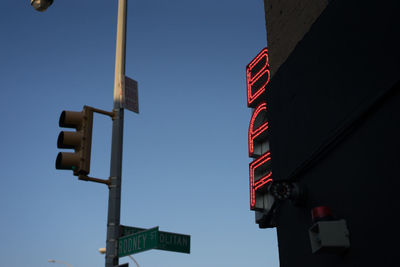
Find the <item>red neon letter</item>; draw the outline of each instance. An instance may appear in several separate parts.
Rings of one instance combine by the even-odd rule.
[[[268,163],[271,159],[269,150],[267,152],[257,159],[250,163],[249,167],[250,177],[250,209],[253,210],[255,209],[255,194],[257,190],[261,188],[265,185],[270,182],[272,182],[272,171],[266,166],[270,165]],[[255,175],[257,169],[261,169],[262,173],[261,177],[256,180]]]
[[[266,112],[267,108],[266,103],[261,103],[255,110],[252,115],[250,122],[248,134],[248,139],[249,157],[259,156],[258,155],[254,155],[254,140],[263,133],[269,128],[268,123],[269,122],[265,120],[262,124],[255,129],[254,130],[254,125],[257,118],[262,111]]]
[[[268,58],[268,52],[267,48],[264,48],[248,65],[246,68],[247,92],[247,105],[252,108],[256,103],[256,99],[261,95],[266,92],[266,86],[269,82],[270,78],[270,74]]]

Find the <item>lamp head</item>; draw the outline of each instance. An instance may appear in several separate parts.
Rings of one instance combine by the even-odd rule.
[[[53,0],[30,0],[31,4],[35,9],[35,10],[40,11],[45,11],[53,2]]]

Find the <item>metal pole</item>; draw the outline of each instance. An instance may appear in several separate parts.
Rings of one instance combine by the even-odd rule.
[[[121,188],[122,159],[123,137],[123,123],[124,111],[121,104],[122,86],[123,80],[125,77],[125,61],[126,39],[126,24],[127,0],[118,0],[118,7],[117,37],[116,46],[115,72],[114,89],[114,103],[113,108],[116,115],[113,121],[110,172],[110,178],[109,195],[107,229],[106,254],[106,267],[113,267],[118,265],[118,254],[117,254],[120,223]]]

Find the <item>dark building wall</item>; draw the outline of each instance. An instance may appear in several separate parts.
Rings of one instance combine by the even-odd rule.
[[[306,186],[308,190],[308,200],[304,206],[297,207],[285,201],[278,211],[278,238],[281,267],[308,266],[398,266],[397,252],[398,248],[396,240],[399,235],[399,221],[398,217],[400,198],[398,191],[400,187],[400,140],[400,88],[399,84],[391,92],[377,103],[364,117],[355,124],[350,132],[315,164],[297,178],[301,184]],[[311,225],[311,208],[320,205],[327,205],[337,217],[345,219],[350,233],[350,250],[345,254],[328,254],[316,255],[311,253],[308,230]]]
[[[294,176],[296,171],[309,161],[335,137],[352,120],[357,117],[375,101],[398,81],[400,66],[400,40],[399,36],[400,32],[398,16],[400,1],[385,1],[386,5],[382,5],[380,1],[373,0],[363,1],[363,5],[350,1],[338,0],[331,2],[306,35],[298,44],[295,49],[273,78],[269,86],[268,102],[270,107],[271,137],[274,161],[274,179],[286,179]]]
[[[309,30],[311,26],[326,7],[329,0],[264,0],[264,5],[266,21],[266,27],[268,31],[267,35],[271,76],[273,76],[280,66],[286,60],[297,44]]]
[[[278,238],[281,267],[311,266],[398,266],[395,240],[399,235],[399,220],[394,217],[400,212],[400,108],[400,19],[400,0],[382,1],[373,0],[361,1],[335,0],[330,2],[273,77],[269,85],[268,99],[273,173],[274,181],[285,180],[297,181],[308,189],[308,199],[303,206],[295,206],[287,201],[281,203],[277,210]],[[311,208],[320,205],[329,206],[337,217],[345,219],[349,228],[351,246],[346,254],[312,254],[308,230],[311,225]]]

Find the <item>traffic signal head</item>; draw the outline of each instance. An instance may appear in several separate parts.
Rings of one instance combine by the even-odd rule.
[[[81,112],[69,111],[62,111],[59,122],[59,127],[73,128],[77,131],[63,131],[59,133],[57,144],[58,148],[74,149],[74,152],[59,152],[56,161],[56,169],[73,170],[74,175],[85,175],[89,174],[90,170],[91,142],[92,136],[93,112],[89,107],[85,106]]]

